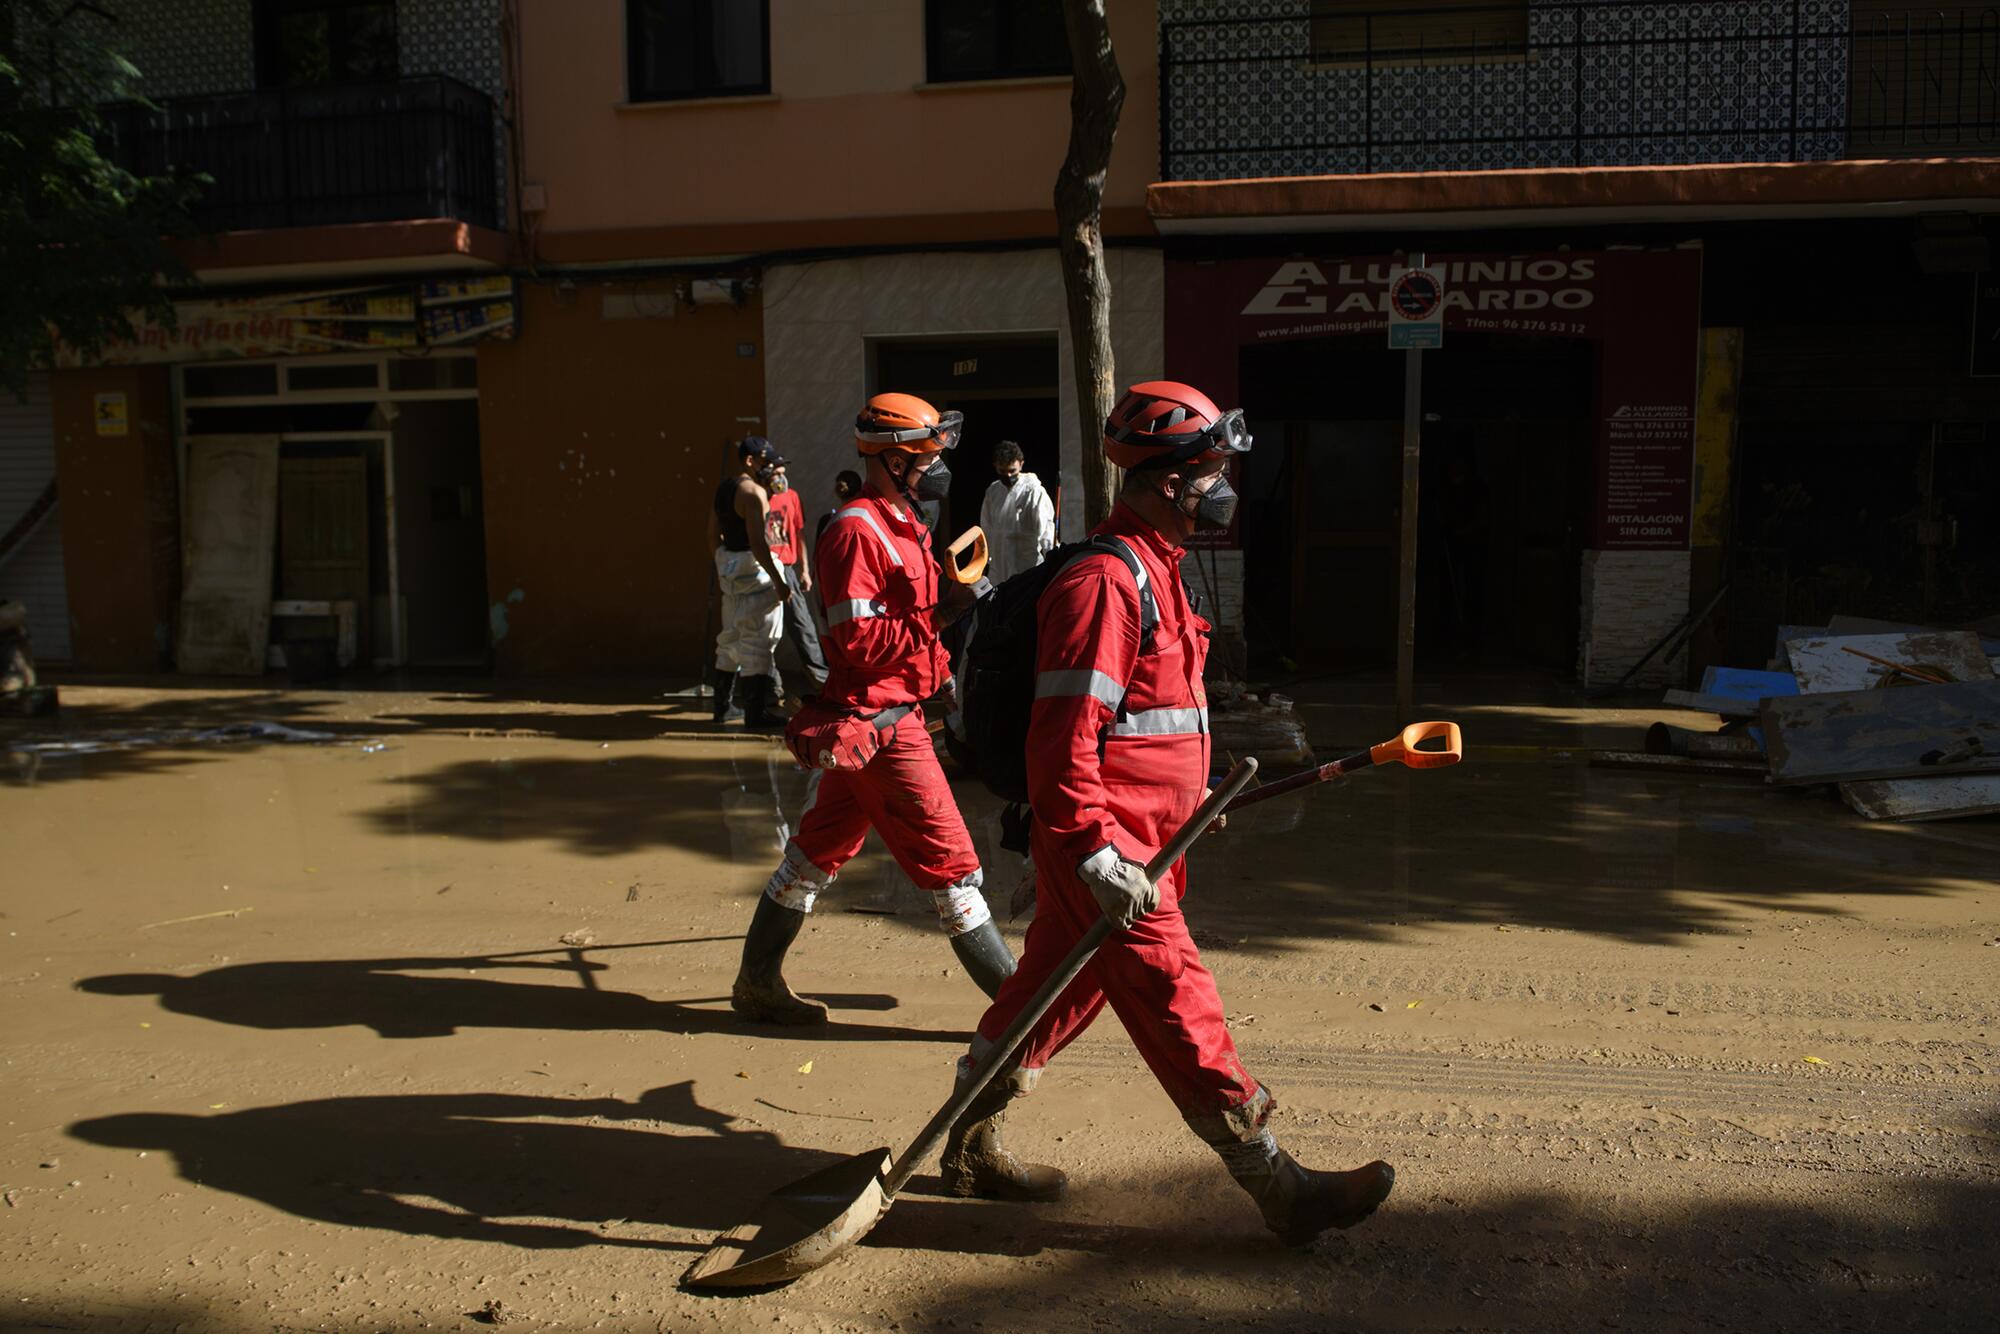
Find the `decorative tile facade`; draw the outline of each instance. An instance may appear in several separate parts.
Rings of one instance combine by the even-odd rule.
[[[109,0],[105,7],[116,17],[105,29],[108,42],[140,70],[144,94],[155,99],[238,93],[257,88],[253,0]],[[497,118],[505,88],[500,33],[500,0],[400,0],[396,9],[400,69],[405,76],[444,74],[480,90],[494,100]],[[495,150],[502,182],[506,181],[503,130],[497,130]]]
[[[1843,155],[1849,84],[1847,0],[1741,0],[1646,4],[1529,0],[1525,51],[1499,52],[1476,61],[1437,59],[1418,64],[1313,63],[1309,0],[1161,0],[1164,177],[1187,180],[1310,174],[1737,161],[1820,160]]]

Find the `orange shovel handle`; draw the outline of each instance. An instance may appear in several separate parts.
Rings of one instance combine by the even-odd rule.
[[[948,545],[946,569],[948,576],[955,582],[968,586],[976,584],[985,572],[989,560],[988,543],[982,528],[976,525],[969,528]]]
[[[1399,763],[1413,769],[1425,769],[1443,767],[1458,763],[1463,757],[1462,735],[1458,724],[1448,721],[1428,721],[1409,724],[1397,737],[1371,747],[1370,760],[1373,764]],[[1422,743],[1439,740],[1445,742],[1441,749],[1420,749]]]

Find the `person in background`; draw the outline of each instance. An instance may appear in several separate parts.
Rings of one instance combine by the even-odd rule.
[[[733,692],[743,710],[746,728],[780,727],[784,720],[774,712],[773,648],[781,632],[786,587],[780,567],[770,551],[769,482],[784,460],[768,439],[750,435],[737,449],[737,472],[722,479],[715,494],[707,529],[722,597],[721,626],[715,650],[713,715],[718,724],[728,718]]]
[[[839,510],[848,505],[862,491],[862,477],[854,470],[848,469],[838,473],[834,482],[836,500],[834,506],[821,515],[817,523],[815,534],[815,545],[824,534],[827,527]]]
[[[786,469],[782,461],[771,474],[768,509],[769,547],[780,567],[785,597],[778,655],[782,668],[795,674],[787,694],[816,695],[826,681],[828,670],[820,645],[818,629],[805,595],[813,589],[811,561],[803,535],[803,509],[797,493],[791,490]],[[809,687],[801,688],[800,676],[810,679]]]
[[[1036,566],[1056,544],[1055,510],[1049,496],[1035,473],[1023,471],[1024,455],[1020,445],[1008,439],[996,445],[992,461],[998,479],[988,487],[982,502],[980,524],[986,535],[990,562],[988,577],[995,585]]]

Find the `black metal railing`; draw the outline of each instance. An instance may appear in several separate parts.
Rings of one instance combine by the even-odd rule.
[[[1520,3],[1359,10],[1328,2],[1282,16],[1166,21],[1160,25],[1161,178],[1186,180],[1289,175],[1957,155],[2000,152],[2000,6],[1898,8],[1862,0],[1829,6],[1794,0],[1530,0]]]
[[[489,96],[448,76],[423,76],[390,81],[164,100],[154,108],[127,104],[106,109],[108,151],[123,166],[148,175],[175,168],[206,173],[212,179],[193,211],[202,228],[218,231],[449,217],[492,228],[502,220],[493,107]]]

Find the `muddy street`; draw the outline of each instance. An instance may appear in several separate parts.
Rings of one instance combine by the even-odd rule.
[[[954,962],[928,903],[872,843],[811,916],[786,975],[834,1012],[822,1031],[748,1029],[727,1006],[745,920],[804,802],[805,779],[775,742],[712,729],[691,702],[641,695],[540,704],[476,691],[282,693],[65,687],[61,728],[0,738],[69,741],[69,751],[0,752],[5,1106],[0,1146],[0,1329],[193,1330],[649,1329],[1994,1329],[2000,1305],[2000,823],[1871,828],[1817,793],[1586,768],[1559,748],[1592,722],[1545,710],[1468,712],[1468,762],[1430,775],[1393,770],[1257,808],[1196,848],[1187,910],[1248,1067],[1277,1094],[1280,1141],[1311,1166],[1395,1163],[1397,1190],[1375,1218],[1300,1255],[1277,1248],[1211,1153],[1188,1132],[1109,1014],[1060,1058],[1007,1125],[1016,1149],[1071,1173],[1072,1194],[1053,1206],[948,1199],[928,1169],[860,1249],[783,1290],[717,1298],[678,1291],[681,1270],[767,1190],[850,1153],[905,1143],[943,1100],[982,1000]],[[998,848],[998,805],[959,787],[1002,917],[1021,863]],[[1331,704],[1307,710],[1316,745],[1361,740],[1376,720]],[[307,736],[213,728],[279,721]]]

